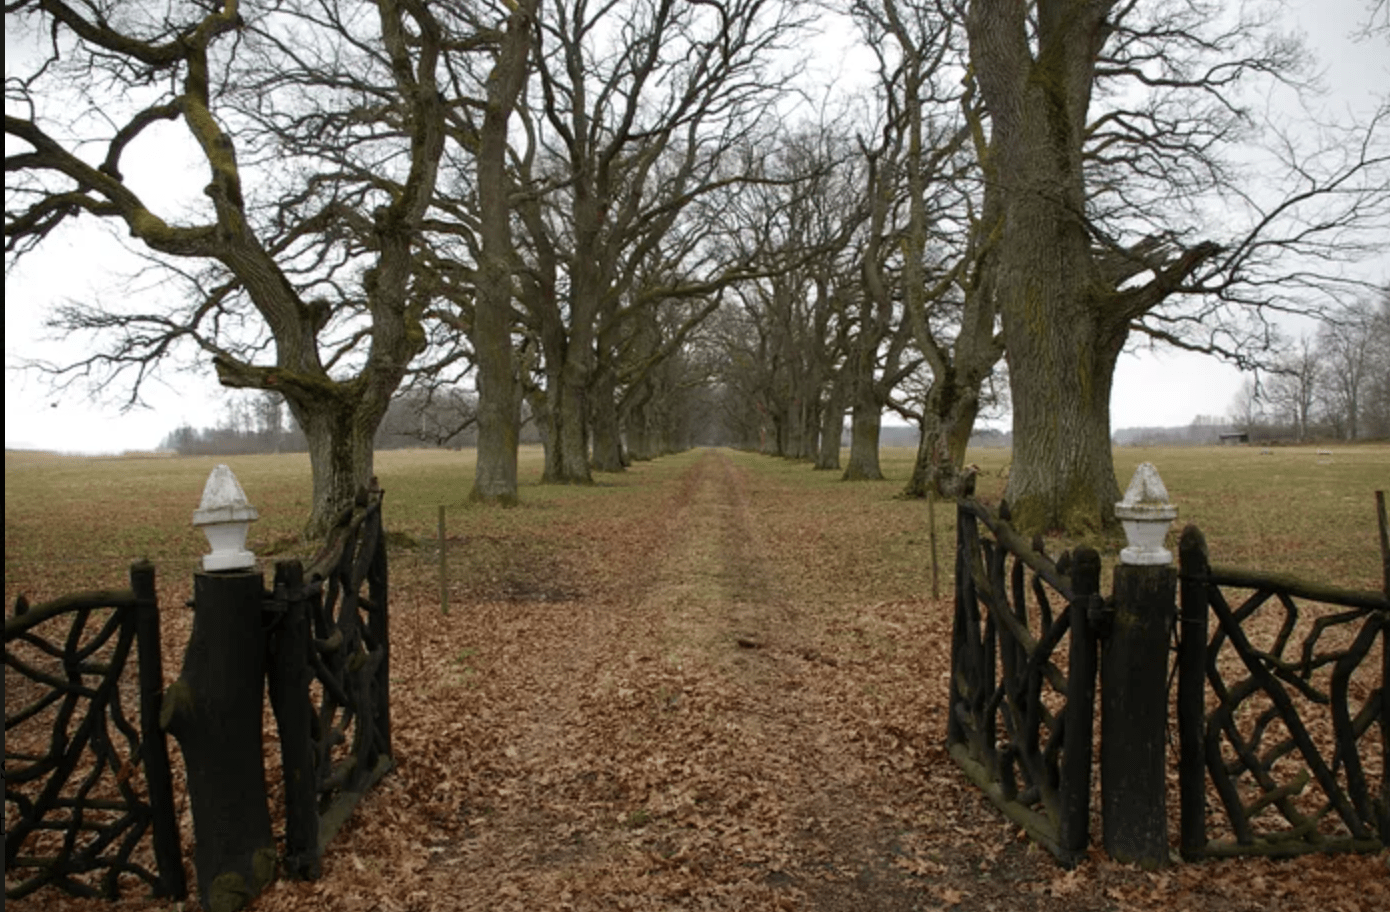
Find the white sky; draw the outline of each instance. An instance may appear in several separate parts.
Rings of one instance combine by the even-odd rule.
[[[144,392],[151,408],[121,412],[124,389],[92,399],[80,383],[68,392],[54,394],[45,378],[15,368],[27,359],[72,355],[73,348],[51,339],[42,324],[45,312],[62,301],[112,293],[111,279],[123,257],[116,243],[100,231],[67,231],[28,258],[5,278],[6,397],[5,448],[36,448],[69,452],[102,453],[152,449],[174,428],[185,423],[200,427],[217,424],[223,413],[225,397],[207,363],[192,371],[165,370]],[[1237,370],[1206,358],[1179,352],[1145,352],[1121,355],[1112,395],[1112,428],[1186,425],[1197,415],[1225,415],[1244,378]],[[1333,111],[1364,110],[1371,94],[1390,90],[1390,59],[1384,38],[1355,44],[1348,36],[1364,18],[1368,0],[1291,0],[1291,25],[1303,29],[1324,67]],[[186,188],[183,198],[197,198],[204,177],[200,172],[166,166],[157,172],[131,176],[131,180]],[[1363,277],[1375,281],[1390,279],[1389,256],[1368,267]]]

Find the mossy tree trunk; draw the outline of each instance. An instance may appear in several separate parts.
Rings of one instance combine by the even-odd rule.
[[[815,466],[816,470],[839,470],[841,445],[844,426],[844,402],[843,393],[838,383],[832,382],[822,409],[819,445]]]
[[[907,496],[924,497],[934,492],[949,496],[954,495],[950,482],[964,465],[965,454],[979,409],[979,382],[958,382],[953,369],[934,377],[925,404],[917,453],[912,474],[904,492]]]
[[[883,478],[879,458],[879,449],[881,425],[881,407],[871,389],[857,395],[852,411],[851,426],[851,445],[847,463],[842,478],[847,481],[879,480]]]
[[[1007,494],[1016,526],[1027,531],[1059,530],[1080,533],[1114,527],[1113,505],[1119,496],[1110,444],[1109,399],[1116,360],[1134,320],[1164,301],[1198,265],[1220,251],[1214,244],[1199,244],[1157,264],[1139,254],[1142,243],[1112,262],[1095,248],[1086,215],[1088,199],[1084,159],[1089,107],[1102,50],[1112,31],[1113,1],[1080,3],[1069,0],[971,0],[966,22],[972,65],[991,124],[990,166],[1001,188],[1002,228],[994,277],[1012,391],[1014,456]],[[1148,269],[1154,275],[1148,282],[1120,290],[1122,284]]]
[[[616,397],[616,367],[610,362],[613,356],[610,350],[608,355],[600,354],[599,363],[590,392],[590,409],[592,436],[592,449],[591,466],[595,471],[611,473],[624,471],[625,467]]]
[[[487,98],[477,157],[480,253],[472,335],[477,371],[478,399],[478,442],[474,484],[469,498],[475,501],[508,505],[517,503],[517,468],[520,415],[520,393],[512,344],[513,304],[511,262],[513,258],[506,167],[508,122],[526,78],[535,0],[512,7],[487,85]]]

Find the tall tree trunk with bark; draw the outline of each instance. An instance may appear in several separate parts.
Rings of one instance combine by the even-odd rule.
[[[844,425],[844,398],[838,381],[833,381],[822,410],[819,446],[815,466],[815,470],[839,470],[841,443]]]
[[[526,78],[531,25],[538,0],[513,6],[498,54],[487,84],[487,98],[477,160],[480,254],[472,336],[477,372],[478,398],[478,433],[475,478],[470,500],[508,505],[517,503],[517,465],[520,424],[520,392],[512,349],[512,248],[506,164],[508,122]]]
[[[326,534],[337,514],[353,502],[358,491],[369,486],[373,471],[375,432],[385,411],[386,402],[373,402],[336,396],[308,402],[301,396],[287,397],[291,411],[304,434],[309,448],[312,482],[312,500],[310,518],[304,531],[306,537],[319,538]]]
[[[877,336],[875,340],[875,348],[866,350],[864,343],[859,342],[850,362],[853,366],[853,372],[847,380],[851,385],[852,406],[850,454],[842,478],[847,481],[878,480],[883,478],[879,458],[882,403],[877,393],[874,373]]]
[[[1120,498],[1110,450],[1108,407],[1113,365],[1125,336],[1098,320],[1099,295],[1105,295],[1090,255],[1090,241],[1084,219],[1086,199],[1082,152],[1097,56],[1109,33],[1106,18],[1114,2],[972,0],[967,21],[972,61],[991,120],[997,180],[1003,181],[1004,229],[998,264],[997,289],[1013,395],[1014,457],[1007,495],[1016,522],[1024,529],[1098,530],[1114,524],[1113,505]],[[1029,45],[1028,6],[1037,6],[1036,57]]]
[[[590,389],[589,398],[592,435],[592,450],[591,465],[593,470],[603,472],[622,472],[625,467],[622,448],[620,425],[616,395],[616,367],[611,362],[611,356],[602,356]]]
[[[952,494],[949,481],[955,478],[963,465],[966,451],[979,409],[979,382],[973,383],[957,381],[951,369],[943,378],[934,377],[925,402],[918,448],[912,475],[904,492],[906,496],[923,497],[931,493]]]
[[[654,436],[651,429],[652,419],[648,412],[652,397],[649,380],[633,399],[628,409],[625,424],[630,458],[635,461],[645,461],[662,454],[654,450]]]
[[[1007,495],[1016,525],[1029,531],[1058,530],[1081,532],[1115,528],[1114,505],[1119,497],[1109,434],[1109,400],[1115,364],[1132,324],[1177,291],[1199,266],[1221,252],[1209,241],[1188,247],[1146,239],[1127,249],[1099,251],[1086,217],[1088,198],[1083,162],[1090,102],[1100,54],[1113,28],[1107,18],[1118,4],[1112,0],[971,0],[967,20],[971,61],[991,123],[990,174],[1000,187],[1003,222],[995,279],[1012,393],[1014,456]],[[1125,284],[1146,271],[1153,276],[1142,284]]]

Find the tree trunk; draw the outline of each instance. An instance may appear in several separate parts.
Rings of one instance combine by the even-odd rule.
[[[593,432],[591,465],[593,470],[603,472],[620,472],[624,470],[624,464],[616,399],[616,385],[613,371],[611,365],[601,367],[596,374],[590,393],[590,412]]]
[[[588,370],[573,355],[575,348],[573,339],[568,347],[571,354],[560,372],[556,399],[551,414],[554,428],[552,460],[548,459],[544,482],[564,484],[592,484],[592,477],[590,472],[587,404]]]
[[[798,448],[797,458],[808,460],[815,460],[819,453],[818,441],[820,429],[820,398],[818,394],[818,383],[809,388],[801,401],[801,438]]]
[[[1036,531],[1057,529],[1075,533],[1097,532],[1115,527],[1114,504],[1121,498],[1112,457],[1109,410],[1113,371],[1123,340],[1101,338],[1101,331],[1086,321],[1084,311],[1034,332],[1017,332],[1007,336],[1006,353],[1013,382],[1014,455],[1006,496],[1018,528]]]
[[[651,398],[650,387],[643,389],[628,408],[625,425],[629,456],[634,461],[643,461],[651,459],[660,454],[654,453],[648,413],[648,404]]]
[[[529,10],[514,7],[488,83],[487,105],[480,137],[477,167],[481,247],[472,339],[477,369],[478,405],[478,432],[475,479],[469,500],[510,505],[517,503],[517,465],[520,424],[520,401],[512,343],[512,301],[510,209],[506,176],[507,124],[526,75],[526,60],[529,49]]]
[[[959,381],[953,369],[944,376],[934,379],[926,399],[918,448],[912,475],[904,491],[905,496],[925,497],[933,491],[946,496],[954,496],[953,483],[964,463],[965,454],[979,409],[979,382]]]
[[[844,413],[843,401],[836,385],[832,388],[822,413],[819,447],[815,466],[815,470],[837,470],[841,469],[840,460],[841,441],[843,433]]]
[[[305,539],[320,539],[325,536],[342,510],[353,503],[358,490],[368,487],[373,474],[374,436],[385,410],[386,401],[378,404],[363,400],[353,403],[343,401],[343,397],[327,398],[306,403],[298,396],[289,400],[290,408],[308,443],[313,487],[311,513],[303,531]]]
[[[1072,4],[1053,0],[1027,4],[1009,0],[972,0],[967,22],[972,61],[992,123],[997,176],[1009,183],[1002,197],[1004,216],[996,288],[1012,389],[1014,456],[1007,496],[1017,527],[1032,532],[1057,529],[1073,532],[1094,531],[1114,526],[1113,504],[1119,497],[1109,438],[1109,397],[1115,358],[1127,332],[1128,320],[1102,324],[1104,297],[1111,294],[1092,259],[1084,216],[1086,201],[1082,154],[1096,61],[1109,32],[1105,17],[1113,3]],[[1037,51],[1030,49],[1027,16],[1036,4]]]
[[[848,463],[842,477],[845,481],[878,480],[883,479],[879,459],[879,451],[881,416],[880,406],[870,384],[867,390],[861,387],[856,393],[856,400],[852,411],[851,428],[851,446]]]
[[[484,355],[487,348],[475,344],[478,394],[478,430],[474,486],[470,494],[470,501],[508,506],[518,503],[518,449],[520,430],[520,400],[512,372],[510,344],[502,352],[491,351]],[[484,333],[475,328],[475,337]]]

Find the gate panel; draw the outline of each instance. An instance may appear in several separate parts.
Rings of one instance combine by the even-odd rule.
[[[1075,863],[1089,843],[1089,809],[1097,643],[1091,628],[1093,612],[1099,612],[1099,556],[1089,549],[1078,550],[1075,561],[1065,554],[1055,565],[1043,552],[1041,540],[1028,543],[1009,527],[1006,510],[998,517],[970,498],[959,501],[955,613],[947,742],[952,758],[1004,813],[1065,864]],[[993,534],[991,538],[980,537],[980,522]]]
[[[1183,609],[1178,706],[1181,745],[1182,851],[1187,858],[1241,855],[1295,855],[1307,852],[1374,851],[1390,844],[1385,746],[1390,741],[1385,712],[1386,638],[1390,623],[1390,600],[1382,595],[1315,585],[1285,577],[1210,567],[1201,531],[1189,526],[1180,543]],[[1233,606],[1222,589],[1249,590],[1246,600]],[[1208,804],[1222,812],[1214,824],[1218,838],[1209,838]]]
[[[6,831],[5,835],[6,899],[21,898],[49,883],[78,896],[117,898],[122,874],[147,882],[156,896],[182,898],[187,892],[174,813],[166,741],[158,726],[162,677],[153,566],[138,563],[131,568],[131,590],[80,593],[30,608],[20,603],[5,625],[5,775]],[[120,688],[132,645],[139,649],[138,697]]]

